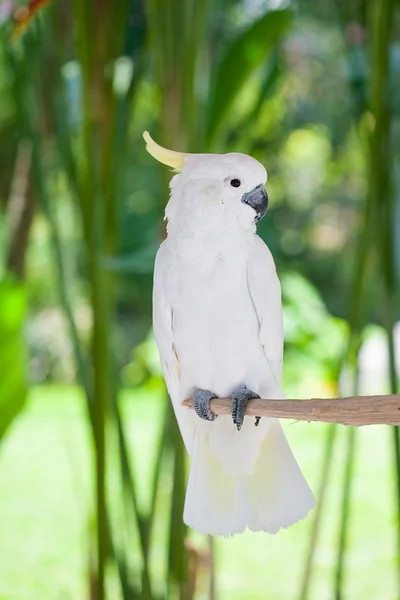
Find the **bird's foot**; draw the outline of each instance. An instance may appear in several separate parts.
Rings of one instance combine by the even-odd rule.
[[[217,398],[217,395],[207,390],[197,389],[193,395],[193,405],[196,412],[199,417],[203,419],[208,421],[212,421],[216,419],[218,415],[214,414],[210,409],[209,403],[212,399]]]
[[[233,421],[236,426],[238,431],[240,430],[243,424],[248,400],[260,398],[260,396],[244,387],[235,391],[232,395],[232,417]],[[258,425],[258,420],[257,422],[258,416],[256,419],[256,425]]]

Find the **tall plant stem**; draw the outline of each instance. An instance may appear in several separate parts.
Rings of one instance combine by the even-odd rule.
[[[355,365],[360,342],[361,331],[366,318],[367,310],[366,303],[362,301],[368,260],[370,250],[369,241],[370,229],[373,213],[370,195],[366,201],[362,228],[354,266],[354,275],[352,288],[349,297],[349,318],[350,330],[346,348],[336,374],[336,379],[339,379],[340,373],[344,365],[350,362]],[[328,429],[325,444],[325,451],[318,494],[318,501],[307,555],[299,599],[306,600],[309,595],[312,570],[322,514],[326,498],[326,488],[328,484],[333,458],[333,454],[337,431],[337,425],[333,425]],[[343,568],[342,556],[346,538],[345,534],[340,533],[340,542],[339,546],[336,572],[339,571],[339,562],[341,562],[340,571],[340,578],[336,577],[336,596],[340,593]],[[351,468],[354,443],[352,442],[348,447],[345,470],[347,473]],[[346,512],[349,505],[350,484],[345,490],[342,506]],[[343,511],[340,526],[341,532],[346,529],[348,520],[346,515]]]
[[[372,220],[374,213],[373,199],[370,193],[365,202],[364,224],[360,239],[355,265],[354,283],[352,291],[349,317],[350,331],[347,350],[344,356],[343,365],[348,364],[354,377],[354,385],[353,394],[357,396],[359,389],[359,383],[357,367],[358,354],[361,343],[361,335],[370,308],[366,300],[365,287],[367,276],[368,261],[371,250],[370,242]],[[339,525],[339,537],[335,573],[335,598],[338,600],[342,597],[342,593],[349,515],[352,486],[352,478],[354,467],[354,456],[357,432],[353,427],[347,434],[347,448],[344,475],[343,492]]]
[[[347,437],[347,447],[346,460],[344,472],[343,491],[341,507],[341,515],[339,531],[339,540],[336,565],[335,578],[335,600],[341,600],[342,596],[345,558],[348,536],[348,527],[350,511],[350,504],[352,488],[355,459],[356,437],[356,429],[353,426],[346,431]],[[357,357],[358,351],[353,357],[353,374],[354,378],[353,393],[357,395],[359,387],[359,380],[357,362]]]
[[[90,3],[74,0],[74,20],[78,53],[82,76],[82,103],[83,123],[82,127],[83,159],[81,164],[79,185],[81,210],[86,248],[93,320],[91,351],[93,402],[92,420],[95,445],[97,549],[97,600],[105,600],[105,568],[109,553],[108,542],[110,538],[107,525],[110,521],[107,514],[106,497],[107,442],[106,429],[108,423],[115,425],[115,411],[109,410],[117,401],[117,386],[115,382],[115,369],[112,358],[112,326],[115,309],[115,276],[113,272],[105,269],[105,258],[115,255],[117,228],[116,207],[117,199],[118,165],[116,148],[124,133],[118,125],[117,101],[113,86],[115,60],[124,50],[130,0],[111,1],[106,0]]]
[[[345,467],[341,511],[342,516],[340,524],[340,530],[338,551],[335,576],[335,600],[342,600],[342,595],[343,581],[345,552],[347,544],[348,528],[351,494],[353,479],[355,455],[356,429],[352,427],[346,431],[347,437],[347,458]]]
[[[110,120],[112,93],[105,72],[108,60],[108,37],[104,30],[105,22],[109,22],[110,2],[100,2],[95,15],[78,0],[75,4],[75,19],[79,57],[82,71],[83,89],[83,145],[85,158],[81,180],[81,204],[87,254],[87,261],[93,319],[91,352],[93,399],[93,429],[95,445],[97,549],[97,600],[105,600],[105,569],[108,553],[108,541],[105,479],[106,475],[106,429],[112,394],[110,355],[110,332],[113,291],[112,275],[104,269],[104,258],[107,252],[112,252],[115,235],[115,219],[111,217],[109,202],[111,183],[110,179],[111,133],[113,124]],[[92,35],[92,47],[88,46],[86,42],[88,34]],[[88,25],[93,17],[96,27]]]
[[[382,222],[374,229],[378,231],[378,251],[381,261],[382,272],[378,274],[378,280],[383,272],[386,311],[385,326],[387,332],[390,361],[391,391],[395,393],[397,385],[395,372],[394,349],[392,338],[394,321],[393,300],[394,285],[393,272],[392,222],[390,216],[391,202],[390,119],[389,62],[390,41],[394,10],[394,0],[383,0],[379,2],[369,0],[369,22],[371,45],[371,89],[370,108],[375,120],[370,142],[369,164],[370,182],[367,204],[366,226],[368,231],[372,214]],[[350,494],[353,469],[355,442],[355,432],[350,431],[348,437],[347,465],[345,470],[344,491],[342,506],[342,516],[336,575],[336,600],[342,598],[342,586],[345,548],[346,544]],[[399,442],[397,428],[394,428],[394,449],[398,488],[397,495],[400,516],[400,473]],[[372,246],[374,240],[370,229],[370,234],[364,240]],[[398,539],[400,551],[400,534]],[[386,215],[386,220],[381,215]]]
[[[337,432],[337,428],[334,424],[330,424],[328,428],[325,446],[324,456],[322,464],[320,482],[317,495],[318,501],[315,510],[310,539],[306,559],[301,587],[300,589],[299,600],[307,600],[309,594],[313,563],[323,509],[325,502],[327,485],[329,480],[333,458],[334,445]]]
[[[91,346],[92,383],[93,389],[93,429],[95,445],[96,481],[96,514],[97,536],[97,600],[104,600],[105,596],[104,584],[107,553],[107,520],[105,483],[106,461],[106,447],[105,434],[107,409],[109,405],[110,383],[109,377],[110,373],[108,356],[109,335],[108,291],[102,266],[104,242],[103,221],[103,200],[102,191],[99,183],[98,162],[95,151],[96,129],[91,120],[90,107],[89,81],[85,81],[86,92],[84,96],[84,146],[88,163],[83,176],[83,196],[84,210],[88,218],[83,213],[85,230],[93,322]]]
[[[105,429],[106,425],[106,414],[109,403],[109,374],[108,351],[107,294],[101,265],[96,250],[97,243],[95,241],[89,249],[90,257],[90,276],[92,291],[93,325],[92,345],[93,385],[95,404],[93,414],[93,424],[96,449],[96,487],[98,551],[97,561],[98,569],[98,600],[104,600],[104,573],[107,554],[107,537],[106,524],[107,520],[105,483],[106,461]]]
[[[393,112],[390,85],[390,45],[395,6],[394,0],[382,0],[378,3],[370,0],[369,13],[369,25],[372,42],[371,60],[372,64],[371,101],[371,109],[375,119],[375,126],[371,136],[371,162],[370,166],[371,178],[371,190],[377,210],[379,255],[384,297],[383,301],[382,320],[386,331],[389,360],[389,375],[391,392],[396,394],[398,387],[398,378],[396,370],[395,349],[393,332],[395,323],[397,290],[396,286],[394,236],[394,208],[392,184],[393,150],[391,143],[391,121]],[[397,533],[398,555],[400,555],[400,444],[398,427],[393,427],[393,438],[394,462],[397,483],[396,498],[398,513]],[[400,562],[399,564],[399,595],[400,593]]]
[[[173,485],[170,527],[169,552],[170,592],[172,598],[173,590],[177,590],[177,597],[181,600],[190,600],[191,597],[190,592],[188,570],[188,554],[185,547],[187,528],[183,521],[184,502],[185,498],[186,478],[186,452],[177,423],[174,419],[172,428],[173,436],[174,469],[173,478]]]

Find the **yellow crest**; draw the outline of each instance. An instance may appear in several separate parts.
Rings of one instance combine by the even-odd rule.
[[[183,166],[185,158],[190,154],[178,152],[164,148],[155,142],[151,137],[148,131],[143,132],[143,137],[146,143],[146,149],[149,153],[152,156],[158,161],[176,170],[180,170]]]

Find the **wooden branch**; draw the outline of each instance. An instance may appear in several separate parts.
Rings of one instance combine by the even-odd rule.
[[[324,422],[357,426],[377,424],[400,425],[400,395],[365,396],[342,398],[319,399],[315,398],[303,400],[283,399],[263,399],[249,400],[245,415],[252,416],[271,417],[311,422]],[[227,398],[210,400],[210,410],[216,414],[231,414],[231,399]],[[182,402],[183,406],[193,408],[192,399]]]

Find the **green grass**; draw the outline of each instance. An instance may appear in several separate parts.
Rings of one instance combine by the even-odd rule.
[[[27,409],[11,429],[0,451],[0,600],[83,600],[88,597],[86,589],[87,536],[86,525],[91,493],[91,447],[85,420],[85,408],[80,394],[73,388],[40,387],[32,391]],[[394,476],[392,472],[389,431],[383,427],[367,427],[358,431],[356,467],[346,582],[346,598],[357,600],[396,599]],[[216,546],[218,598],[222,600],[287,600],[296,598],[311,524],[309,519],[275,536],[249,533],[218,541]],[[327,600],[333,597],[332,587],[344,453],[344,428],[341,428],[334,459],[334,476],[328,492],[328,506],[323,518],[311,595],[311,600]],[[147,478],[162,408],[156,395],[124,394],[124,412],[139,478],[139,493],[142,503],[147,499]],[[313,489],[317,487],[326,429],[324,425],[286,423],[285,428],[295,454]],[[164,548],[156,546],[154,553],[155,568],[161,578],[160,563]],[[167,473],[163,483],[166,493],[171,483]],[[160,539],[163,526],[159,524],[154,538]],[[132,553],[136,549],[132,540]]]

